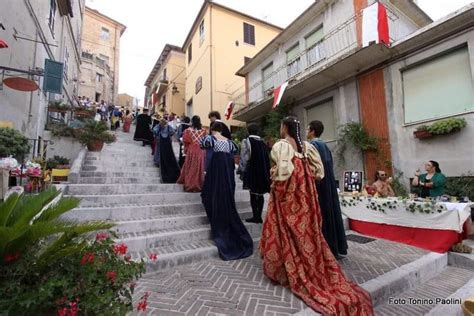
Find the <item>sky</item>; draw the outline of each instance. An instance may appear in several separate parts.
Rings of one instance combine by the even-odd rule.
[[[124,24],[127,28],[121,39],[119,93],[126,93],[137,98],[142,102],[144,95],[144,84],[166,42],[181,47],[204,0],[86,0],[86,5]],[[295,0],[291,1],[281,0],[218,0],[216,2],[285,28],[308,7],[312,4],[315,0]],[[471,0],[417,0],[418,4],[434,21],[472,2]],[[284,4],[278,7],[277,3]]]

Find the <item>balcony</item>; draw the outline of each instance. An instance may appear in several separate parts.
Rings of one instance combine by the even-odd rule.
[[[304,50],[289,62],[275,67],[271,75],[263,80],[252,81],[252,77],[256,72],[251,72],[248,77],[251,84],[246,92],[244,86],[233,94],[232,99],[236,105],[234,116],[236,120],[250,121],[265,115],[271,108],[274,93],[268,93],[268,86],[278,87],[285,82],[289,82],[283,101],[289,97],[297,99],[313,94],[357,74],[360,71],[378,63],[388,54],[389,48],[380,44],[362,47],[358,44],[356,29],[356,24],[361,12],[327,33],[321,40]],[[391,33],[396,31],[399,18],[387,8]]]

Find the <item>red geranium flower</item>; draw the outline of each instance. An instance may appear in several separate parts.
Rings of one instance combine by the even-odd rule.
[[[145,311],[147,307],[147,301],[150,293],[146,292],[139,303],[138,302],[137,309],[139,311]]]
[[[97,233],[96,236],[96,241],[101,242],[109,238],[110,235],[107,233]]]
[[[157,254],[155,253],[151,253],[149,257],[152,261],[156,261],[157,259]]]
[[[19,259],[20,255],[20,252],[16,252],[15,254],[7,254],[4,259],[4,262],[8,264],[13,262]]]
[[[107,278],[113,282],[115,282],[117,274],[117,273],[113,271],[110,271],[106,273]]]
[[[90,253],[85,253],[82,258],[81,261],[81,265],[84,265],[88,263],[93,263],[95,257],[94,253],[92,253],[88,252]]]
[[[65,307],[58,310],[58,316],[67,316],[67,308]]]
[[[125,243],[120,243],[122,244],[114,245],[114,252],[117,254],[125,255],[127,253],[128,247]]]

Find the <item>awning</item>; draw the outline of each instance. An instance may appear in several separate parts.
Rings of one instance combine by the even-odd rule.
[[[9,47],[7,43],[4,41],[0,39],[0,49],[3,48],[8,48]]]

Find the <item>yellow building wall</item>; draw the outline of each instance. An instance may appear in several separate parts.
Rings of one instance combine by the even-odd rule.
[[[189,116],[196,115],[200,116],[202,124],[207,127],[209,126],[208,114],[211,110],[211,71],[210,73],[211,63],[210,31],[210,9],[203,16],[205,28],[205,37],[203,43],[200,45],[199,34],[199,29],[194,33],[190,42],[192,46],[192,59],[191,63],[188,63],[188,49],[186,46],[186,57],[185,61],[186,67],[186,95],[185,99],[187,104],[192,97],[193,106],[191,114],[187,109],[185,114]],[[195,93],[196,81],[201,76],[202,78],[202,88],[197,94]],[[200,24],[202,20],[198,22]]]
[[[180,116],[185,114],[185,78],[186,74],[185,69],[185,55],[178,52],[172,51],[166,61],[165,66],[167,70],[167,75],[169,82],[169,86],[167,92],[167,98],[169,105],[169,112],[175,113]],[[173,82],[178,89],[178,93],[174,94],[172,90],[173,86]]]
[[[234,120],[226,121],[224,117],[226,106],[232,99],[232,94],[238,90],[245,91],[245,79],[235,75],[236,71],[244,65],[244,57],[252,57],[280,33],[280,29],[253,20],[216,6],[210,6],[204,15],[205,39],[203,43],[199,45],[199,26],[195,31],[191,39],[193,60],[187,65],[188,55],[188,47],[186,47],[186,103],[193,97],[193,114],[200,116],[204,126],[209,126],[208,113],[212,111],[219,111],[224,121],[231,126],[242,126],[242,122]],[[255,45],[244,44],[243,27],[244,22],[255,26]],[[196,96],[195,91],[196,79],[202,75],[202,89]]]
[[[244,65],[244,58],[247,57],[251,58],[255,55],[280,33],[280,30],[263,23],[241,16],[218,7],[213,7],[213,14],[212,18],[213,28],[213,33],[212,37],[214,45],[213,62],[214,82],[214,108],[220,112],[223,117],[227,105],[232,99],[232,95],[237,91],[245,92],[245,79],[234,74]],[[255,28],[255,45],[244,43],[243,26],[244,22],[254,26]],[[230,119],[227,124],[233,126],[242,126],[242,122]]]

